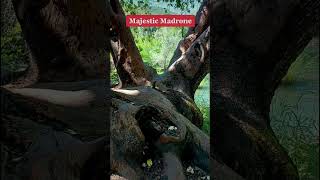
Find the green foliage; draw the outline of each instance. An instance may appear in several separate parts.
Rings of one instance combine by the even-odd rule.
[[[149,4],[150,3],[146,0],[137,0],[139,1],[133,0],[121,0],[120,3],[122,4],[123,10],[124,10],[126,14],[148,14],[151,12],[147,11],[150,9]]]
[[[110,62],[111,60],[110,64],[111,68],[110,69],[110,76],[111,84],[114,85],[119,83],[119,78],[117,72],[117,71],[113,62],[112,56],[110,54]]]
[[[151,66],[156,69],[158,73],[162,73],[166,68],[169,64],[170,60],[173,55],[173,53],[176,48],[178,43],[187,32],[187,28],[153,28],[155,27],[147,28],[136,27],[134,28],[130,28],[135,40],[137,46],[145,63]],[[126,14],[177,14],[184,13],[192,11],[190,10],[196,11],[200,5],[200,0],[195,1],[187,0],[145,0],[140,0],[136,1],[132,0],[120,0],[122,6]]]
[[[132,28],[131,30],[135,39],[135,41],[143,59],[146,64],[150,65],[157,70],[158,73],[162,73],[166,69],[169,64],[171,58],[172,58],[174,51],[177,46],[178,42],[182,39],[182,28],[143,28],[139,27],[137,28]]]
[[[201,0],[195,0],[197,1],[193,0],[157,0],[157,2],[164,2],[168,4],[168,6],[176,8],[182,10],[180,11],[185,11],[190,12],[192,8],[194,8],[197,4],[201,2]]]
[[[27,53],[25,50],[25,45],[21,30],[20,25],[17,23],[13,28],[6,33],[1,35],[1,68],[2,70],[11,71],[16,71],[26,66],[26,62],[27,58],[28,58]]]
[[[199,86],[195,94],[195,102],[203,115],[204,122],[203,123],[202,130],[208,134],[210,134],[210,89],[209,85],[210,83],[209,79],[210,75],[208,74],[202,81]]]
[[[314,47],[316,42],[315,41],[317,40],[313,40],[304,50],[303,53],[300,54],[296,60],[290,67],[287,74],[286,75],[282,80],[282,85],[291,85],[296,82],[301,81],[309,81],[313,79],[315,74],[318,74],[318,72],[314,72],[313,69],[314,64],[313,59],[318,60],[319,58],[319,54],[318,47]]]
[[[120,1],[125,11],[129,14],[148,14],[152,11],[152,14],[160,14],[169,13],[173,13],[169,11],[178,11],[181,13],[195,13],[195,10],[197,6],[199,6],[202,1],[203,0],[137,0],[122,0]],[[156,7],[161,8],[161,12],[158,12],[159,8],[158,10],[155,9]],[[150,10],[146,12],[145,10]]]
[[[271,125],[279,141],[284,148],[288,151],[289,155],[297,167],[299,173],[300,179],[307,180],[319,179],[319,136],[317,135],[319,132],[319,122],[316,120],[311,118],[304,112],[305,110],[301,106],[303,98],[302,95],[294,106],[287,104],[287,97],[282,99],[274,99],[272,104],[271,111]]]
[[[319,144],[317,143],[307,142],[303,140],[299,139],[295,139],[284,135],[280,135],[283,137],[278,136],[280,140],[280,142],[287,150],[291,158],[296,165],[299,173],[300,179],[307,180],[319,179]]]
[[[286,145],[293,149],[290,149],[289,154],[292,159],[297,165],[299,174],[301,179],[319,179],[319,145],[317,144],[313,144],[305,143],[297,141],[292,144],[290,145],[292,146]]]

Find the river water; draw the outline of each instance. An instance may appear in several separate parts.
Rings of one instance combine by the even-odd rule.
[[[275,95],[272,101],[270,114],[272,126],[278,135],[285,135],[303,139],[311,143],[316,143],[319,139],[319,97],[319,39],[314,38],[291,66],[286,77],[284,78],[282,83],[275,93]]]
[[[276,91],[272,101],[270,113],[271,121],[271,125],[280,142],[288,152],[291,158],[297,167],[301,180],[314,180],[319,179],[319,38],[314,38],[291,66],[286,76],[283,80],[281,85]]]

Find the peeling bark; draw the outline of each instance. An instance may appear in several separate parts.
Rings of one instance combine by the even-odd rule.
[[[169,66],[171,66],[176,60],[180,58],[184,51],[185,52],[191,45],[202,33],[204,31],[209,27],[209,10],[210,4],[212,0],[204,0],[201,5],[196,15],[196,18],[195,27],[190,27],[184,39],[181,40],[178,45],[170,62]]]
[[[194,99],[194,94],[200,83],[209,71],[209,60],[210,44],[209,46],[210,40],[210,27],[208,27],[191,45],[187,50],[187,51],[182,54],[180,58],[173,63],[159,80],[155,82],[155,86],[158,86],[159,89],[163,89],[162,87],[164,86],[171,89],[178,91],[185,94]]]

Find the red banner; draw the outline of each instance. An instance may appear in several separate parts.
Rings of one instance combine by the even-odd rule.
[[[129,27],[194,27],[195,25],[195,16],[193,15],[130,15],[126,16],[126,26]]]

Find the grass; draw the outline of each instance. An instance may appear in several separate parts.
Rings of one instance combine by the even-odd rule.
[[[204,118],[202,129],[205,133],[210,134],[210,96],[209,79],[209,75],[207,75],[202,81],[198,89],[195,94],[195,102],[203,115],[203,120]]]
[[[271,125],[279,141],[288,152],[289,155],[297,167],[299,174],[301,180],[312,180],[319,179],[319,118],[318,107],[319,89],[319,49],[318,39],[313,39],[290,67],[287,74],[283,79],[280,87],[276,92],[272,102],[271,110],[270,114],[271,118]]]
[[[282,80],[282,85],[288,86],[298,81],[309,81],[314,79],[315,74],[319,73],[318,72],[314,72],[314,61],[318,61],[319,57],[319,52],[317,43],[317,39],[314,39],[308,44],[304,50],[290,67],[288,72],[284,78]]]
[[[288,151],[289,155],[298,168],[299,175],[301,180],[310,180],[319,179],[319,135],[318,137],[319,129],[319,124],[317,120],[306,116],[303,110],[300,105],[302,97],[301,96],[294,106],[287,104],[286,99],[282,99],[278,98],[273,100],[273,105],[271,109],[271,124],[274,131],[280,142],[285,148]]]

